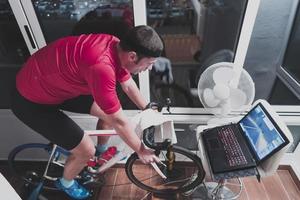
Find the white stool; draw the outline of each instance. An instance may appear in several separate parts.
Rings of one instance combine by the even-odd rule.
[[[279,167],[280,161],[284,154],[293,142],[293,138],[291,133],[285,124],[280,118],[277,114],[265,100],[259,100],[254,103],[253,108],[257,104],[261,102],[267,110],[282,132],[288,139],[289,143],[277,152],[265,160],[260,163],[257,167],[257,178],[273,175]],[[242,181],[239,180],[240,177],[243,177],[253,175],[253,173],[247,174],[247,170],[241,172],[243,173],[235,173],[232,177],[236,176],[236,184],[237,190],[230,192],[229,187],[224,187],[227,185],[232,185],[227,178],[223,178],[224,176],[220,179],[217,180],[220,182],[209,183],[205,184],[207,185],[206,190],[210,195],[212,199],[236,199],[240,194],[242,190]],[[203,166],[206,173],[206,180],[210,180],[215,181],[217,176],[213,174],[210,165],[208,157],[207,159],[206,151],[204,147],[202,138],[201,134],[203,130],[208,128],[212,128],[214,126],[198,126],[196,132],[199,143],[198,147],[200,152],[200,156],[202,160]]]
[[[21,200],[21,198],[20,197],[9,183],[1,173],[0,174],[0,191],[1,199],[10,200]]]

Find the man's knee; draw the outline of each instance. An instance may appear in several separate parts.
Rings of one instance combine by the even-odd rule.
[[[95,156],[95,150],[96,152],[95,146],[90,147],[92,148],[88,147],[90,148],[84,148],[79,151],[73,152],[72,152],[74,156],[83,160],[87,160],[87,161],[91,159]]]
[[[81,159],[88,160],[94,157],[96,149],[95,150],[95,146],[93,142],[89,137],[90,136],[85,135],[81,141],[79,145],[78,145],[73,149],[71,150],[72,154],[76,157],[80,157]]]
[[[110,124],[105,121],[101,119],[98,119],[97,125],[96,128],[98,130],[107,129],[111,129],[112,127]]]

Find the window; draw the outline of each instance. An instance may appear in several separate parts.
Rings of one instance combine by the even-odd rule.
[[[0,61],[1,65],[20,64],[22,64],[26,59],[29,55],[29,53],[21,33],[20,32],[18,25],[8,2],[9,1],[3,0],[5,1],[0,1],[0,54]]]
[[[9,108],[10,103],[10,93],[14,86],[15,80],[15,75],[19,69],[21,65],[28,57],[30,55],[13,13],[7,0],[2,0],[0,3],[0,92],[1,90],[0,107],[1,109],[5,109]]]
[[[284,45],[282,52],[282,58],[280,62],[279,75],[281,79],[292,92],[297,96],[298,100],[300,99],[300,66],[299,68],[300,62],[299,54],[300,50],[300,10],[299,1],[294,1],[296,2],[291,13],[290,20],[290,24],[288,28],[288,31],[286,35],[286,40],[285,38],[286,45]]]
[[[150,92],[152,101],[164,101],[165,98],[170,97],[172,101],[172,106],[189,108],[198,107],[202,107],[197,92],[197,85],[201,74],[207,67],[217,62],[233,62],[239,41],[245,13],[248,1],[244,0],[239,1],[231,0],[193,1],[192,0],[184,1],[177,0],[173,1],[162,0],[158,1],[147,0],[147,24],[155,28],[161,35],[165,45],[165,50],[161,58],[159,58],[150,74]]]
[[[21,7],[16,4],[21,4],[22,11],[25,14],[29,24],[30,33],[24,33],[30,38],[37,47],[32,52],[32,53],[47,44],[59,38],[74,35],[97,33],[105,33],[114,35],[121,39],[129,28],[134,27],[134,22],[133,5],[132,0],[118,0],[96,1],[92,0],[88,1],[66,0],[59,1],[45,0],[22,0],[19,2],[11,0],[11,5],[17,9]],[[119,96],[124,109],[136,109],[136,107],[122,91],[120,86],[118,86]],[[22,15],[20,15],[20,11],[16,11],[15,13],[19,18],[20,21],[24,20]],[[133,79],[138,83],[138,77],[134,75]]]
[[[94,33],[106,33],[115,35],[121,38],[128,28],[133,27],[133,19],[132,2],[131,0],[117,1],[112,0],[110,1],[83,1],[69,0],[59,1],[43,0],[45,1],[37,0],[32,0],[32,4],[39,21],[43,33],[47,43],[48,43],[64,36],[85,34]]]
[[[173,1],[167,0],[152,1],[148,0],[127,0],[117,1],[113,0],[97,1],[83,1],[65,0],[61,1],[39,0],[22,0],[18,1],[10,0],[14,7],[23,8],[24,15],[29,22],[33,40],[39,48],[58,38],[70,35],[90,32],[103,27],[96,26],[95,22],[101,20],[105,24],[109,18],[115,21],[121,20],[133,26],[132,16],[136,25],[147,24],[153,27],[161,34],[165,44],[165,52],[163,56],[171,65],[170,70],[155,69],[150,72],[150,81],[147,73],[140,74],[138,78],[141,91],[149,100],[162,101],[167,97],[171,98],[176,109],[180,107],[187,108],[183,112],[187,114],[200,111],[194,108],[202,107],[195,89],[199,78],[204,69],[215,62],[226,61],[232,61],[243,64],[252,30],[252,22],[256,16],[259,0],[247,1],[224,0],[198,1],[191,0],[185,1],[177,0]],[[229,58],[221,59],[209,59],[222,51],[230,54]],[[131,109],[130,100],[122,104],[125,109]],[[14,15],[19,16],[18,21],[24,18],[17,10]]]

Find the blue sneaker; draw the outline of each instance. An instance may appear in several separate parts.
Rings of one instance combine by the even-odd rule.
[[[54,184],[58,189],[63,191],[72,198],[74,199],[78,199],[79,200],[88,198],[90,196],[90,192],[85,188],[79,184],[78,183],[75,179],[74,182],[69,188],[64,187],[61,182],[60,179],[57,179]]]

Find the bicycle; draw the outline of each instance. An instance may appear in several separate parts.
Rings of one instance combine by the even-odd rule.
[[[130,155],[125,165],[125,171],[130,181],[139,187],[159,197],[165,197],[175,196],[179,194],[189,195],[193,191],[204,181],[205,173],[200,158],[195,154],[186,149],[172,144],[171,138],[161,138],[162,143],[154,141],[156,128],[161,128],[158,126],[152,126],[144,130],[141,138],[147,147],[154,149],[155,153],[160,159],[160,163],[151,163],[151,165],[142,164],[139,159],[136,153],[131,154],[133,150],[128,154],[128,149],[120,152],[102,165],[98,165],[97,157],[90,161],[77,177],[78,181],[82,184],[92,188],[103,186],[104,184],[103,172],[121,160],[126,154]],[[38,199],[41,189],[50,190],[57,190],[53,183],[57,178],[62,176],[63,169],[65,160],[70,153],[64,149],[52,143],[47,144],[37,143],[30,143],[15,147],[10,153],[8,157],[9,167],[15,175],[25,182],[25,186],[33,187],[33,192],[31,192],[30,199]],[[37,168],[31,164],[27,166],[22,165],[22,169],[19,169],[18,158],[28,151],[38,149],[47,154],[48,158],[47,162],[43,162],[43,167]],[[96,131],[86,131],[90,136],[117,135],[114,130],[98,130]],[[162,105],[154,103],[149,106],[161,111]],[[145,172],[141,173],[141,169],[147,170],[151,170],[149,177],[145,177]],[[167,110],[170,111],[169,105]]]

